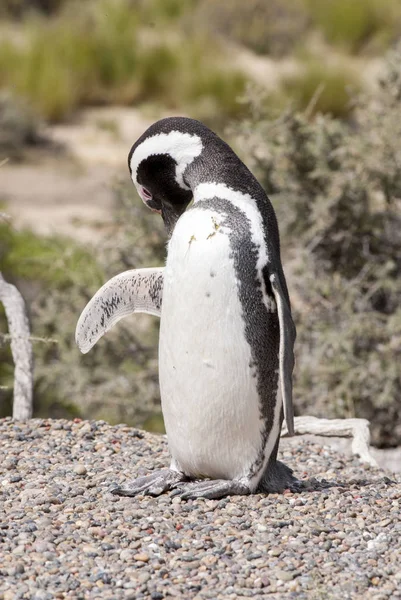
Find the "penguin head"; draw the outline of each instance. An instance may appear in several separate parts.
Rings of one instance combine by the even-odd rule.
[[[161,215],[170,235],[178,219],[183,213],[192,199],[193,194],[190,183],[185,176],[186,168],[202,153],[203,146],[199,131],[198,122],[180,117],[174,117],[161,120],[152,125],[138,140],[132,147],[128,157],[128,164],[132,180],[141,198],[147,207]]]

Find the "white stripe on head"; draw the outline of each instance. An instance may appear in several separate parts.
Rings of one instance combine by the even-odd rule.
[[[202,183],[197,186],[194,191],[194,207],[198,200],[211,199],[215,197],[226,200],[242,211],[249,220],[251,225],[251,240],[258,250],[257,270],[258,276],[258,280],[261,284],[263,296],[263,301],[268,312],[276,312],[276,301],[267,294],[266,284],[262,273],[263,269],[269,261],[269,257],[267,251],[262,216],[256,205],[256,200],[248,194],[235,190],[225,184],[215,183]]]
[[[185,169],[195,158],[201,154],[203,146],[200,136],[195,135],[174,130],[168,133],[162,133],[154,135],[144,140],[135,150],[132,155],[130,163],[131,171],[131,175],[133,182],[138,190],[137,173],[138,167],[143,160],[152,155],[168,154],[177,162],[176,171],[176,180],[179,186],[183,189],[189,190],[190,188],[184,183],[183,176]]]

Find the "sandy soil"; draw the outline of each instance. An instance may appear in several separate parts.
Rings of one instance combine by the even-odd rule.
[[[29,227],[41,234],[47,235],[56,233],[70,236],[86,243],[100,241],[111,222],[110,216],[113,200],[113,186],[119,178],[128,178],[127,157],[130,147],[151,122],[143,118],[137,109],[113,108],[92,109],[82,112],[78,120],[72,124],[55,126],[48,129],[47,133],[51,140],[63,147],[64,151],[45,154],[33,151],[28,161],[21,164],[7,164],[2,167],[1,174],[0,201],[5,204],[5,211],[11,216],[14,227]]]

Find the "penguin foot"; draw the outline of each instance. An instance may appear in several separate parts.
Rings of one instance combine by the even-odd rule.
[[[284,490],[289,489],[294,493],[302,491],[303,487],[303,483],[295,478],[291,469],[280,461],[274,460],[269,462],[267,467],[257,487],[256,493],[282,493]]]
[[[121,486],[114,487],[109,491],[113,494],[116,495],[132,497],[138,495],[158,496],[167,491],[171,490],[178,484],[186,480],[186,476],[182,473],[171,469],[163,469],[146,476],[140,477]]]
[[[245,495],[250,494],[250,488],[238,481],[232,480],[200,480],[202,481],[189,482],[184,486],[178,485],[176,490],[172,495],[180,495],[183,500],[200,498],[211,499],[219,499],[226,496],[235,495]]]

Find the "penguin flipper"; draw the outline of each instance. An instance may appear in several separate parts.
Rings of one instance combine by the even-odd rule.
[[[87,353],[103,335],[115,325],[119,320],[128,315],[137,312],[147,313],[157,316],[161,316],[161,310],[163,287],[163,277],[164,267],[159,268],[148,268],[128,270],[112,278],[102,286],[85,307],[79,319],[76,327],[75,338],[77,344],[82,353]]]
[[[269,277],[276,302],[279,321],[280,335],[279,360],[280,385],[282,389],[284,413],[289,435],[292,436],[295,434],[294,427],[294,415],[292,397],[292,374],[294,366],[294,346],[296,335],[295,326],[293,322],[291,312],[278,275],[277,273],[272,273]]]

